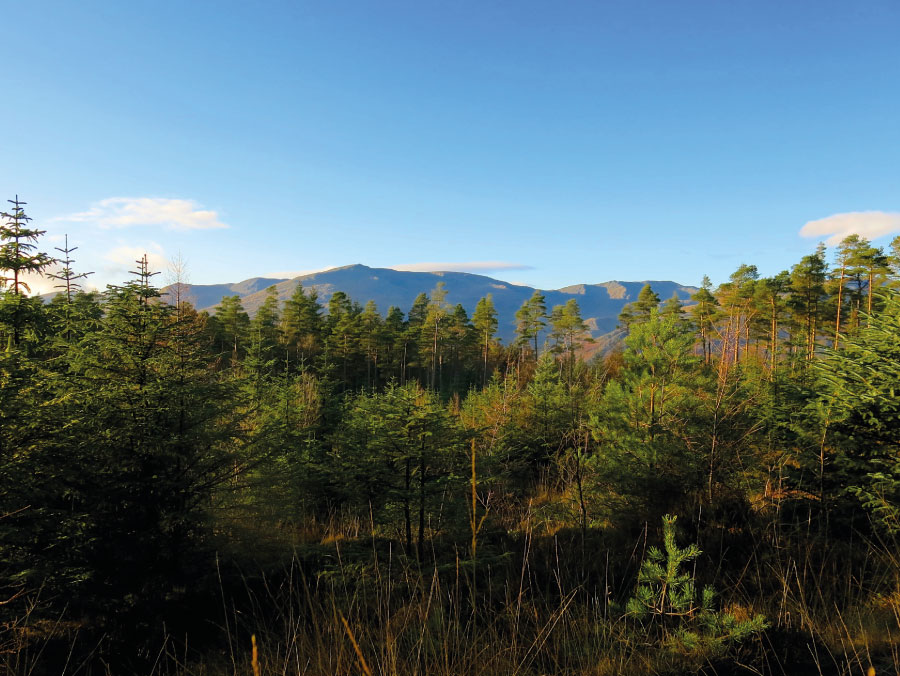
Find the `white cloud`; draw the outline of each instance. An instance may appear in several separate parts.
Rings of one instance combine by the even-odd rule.
[[[826,243],[833,246],[837,244],[849,235],[855,234],[870,240],[900,231],[900,212],[865,211],[835,214],[822,219],[807,222],[800,230],[800,235],[804,237],[823,237],[827,236]]]
[[[25,282],[29,289],[28,294],[33,296],[46,294],[63,292],[65,289],[65,283],[61,280],[49,276],[54,274],[58,275],[62,273],[63,267],[61,263],[57,262],[45,269],[43,275],[31,272],[20,275],[20,280]],[[91,277],[81,278],[74,281],[78,286],[73,288],[88,291],[92,290],[96,287],[91,283]]]
[[[53,266],[46,270],[43,276],[33,273],[26,273],[20,276],[20,281],[24,281],[27,285],[29,290],[29,295],[40,295],[56,291],[61,291],[55,286],[62,283],[61,281],[47,276],[47,273],[59,273],[59,266]],[[80,282],[84,280],[77,280]]]
[[[427,262],[388,266],[393,270],[419,272],[442,272],[446,271],[479,273],[512,270],[531,270],[532,266],[523,264],[498,261],[474,261],[470,262]]]
[[[120,282],[131,278],[129,272],[138,269],[139,265],[138,261],[146,254],[150,272],[165,272],[169,265],[162,247],[158,244],[151,242],[146,247],[126,245],[119,246],[107,252],[103,257],[112,264],[106,266],[104,271],[109,275],[116,275]]]
[[[142,197],[138,198],[115,197],[102,200],[92,205],[89,210],[53,219],[59,221],[91,223],[105,229],[124,228],[139,226],[159,226],[174,230],[190,230],[227,228],[228,226],[220,221],[217,212],[203,209],[192,200]]]

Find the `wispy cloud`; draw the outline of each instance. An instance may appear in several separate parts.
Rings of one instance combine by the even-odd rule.
[[[392,269],[400,271],[427,272],[441,272],[445,271],[482,273],[512,270],[532,270],[533,266],[517,263],[497,261],[473,261],[469,262],[426,262],[388,266]]]
[[[900,212],[865,211],[834,214],[825,218],[807,222],[800,230],[800,235],[806,237],[827,237],[826,241],[827,245],[836,245],[847,236],[855,234],[868,239],[873,239],[900,231]]]
[[[48,273],[59,273],[61,266],[55,265],[47,269],[42,276],[36,273],[25,273],[20,276],[20,281],[24,281],[28,288],[30,295],[39,295],[61,290],[56,288],[60,281],[48,276]]]
[[[167,270],[169,264],[165,256],[164,249],[158,244],[152,242],[145,246],[122,245],[108,251],[103,257],[110,263],[104,272],[117,274],[124,279],[128,272],[137,269],[139,260],[146,254],[150,272],[163,272]]]
[[[95,203],[86,211],[59,217],[53,220],[60,221],[90,223],[105,229],[113,229],[143,226],[157,226],[175,230],[194,230],[227,228],[228,226],[220,221],[216,211],[203,209],[194,200],[142,197],[138,198],[112,197]]]

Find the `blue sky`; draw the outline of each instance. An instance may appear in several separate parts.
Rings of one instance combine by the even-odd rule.
[[[720,283],[743,261],[770,275],[788,267],[824,240],[852,229],[885,244],[900,230],[900,5],[890,2],[525,2],[159,2],[54,2],[9,0],[4,6],[1,198],[20,196],[51,247],[67,232],[83,269],[94,270],[96,284],[121,281],[130,261],[145,249],[159,266],[180,252],[194,283],[214,283],[349,264],[473,270],[545,288],[610,280],[670,279],[696,285],[705,273]]]

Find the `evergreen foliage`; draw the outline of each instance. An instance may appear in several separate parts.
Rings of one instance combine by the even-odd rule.
[[[698,592],[694,575],[682,567],[698,558],[702,552],[695,543],[683,548],[678,547],[675,537],[676,516],[666,515],[662,518],[663,530],[663,549],[651,547],[646,558],[642,563],[634,596],[627,601],[626,610],[650,636],[655,636],[658,645],[675,657],[699,666],[709,659],[719,657],[733,644],[737,644],[764,630],[769,625],[761,614],[741,621],[731,614],[714,610],[715,591],[711,586],[705,586]]]
[[[0,270],[11,275],[0,278],[3,286],[8,286],[14,295],[21,295],[23,291],[27,292],[31,289],[21,277],[27,273],[43,274],[44,270],[55,262],[47,253],[37,251],[36,240],[46,232],[28,227],[32,219],[25,214],[24,207],[27,203],[20,201],[17,195],[14,200],[6,200],[14,206],[10,212],[0,212],[0,217],[6,221],[0,228]]]
[[[546,325],[546,298],[536,289],[531,298],[526,301],[516,313],[517,329],[517,344],[524,348],[531,342],[535,361],[538,356],[538,344],[540,333]]]
[[[163,673],[153,660],[173,673],[218,673],[214,655],[236,655],[227,671],[246,671],[238,645],[257,634],[263,671],[295,663],[315,674],[349,674],[366,659],[382,673],[684,673],[748,663],[760,673],[780,673],[752,649],[761,631],[779,660],[826,645],[846,673],[896,655],[896,539],[900,529],[898,406],[900,323],[896,260],[861,238],[845,240],[831,272],[823,246],[787,271],[762,279],[753,265],[743,265],[717,289],[706,279],[689,305],[675,297],[662,305],[648,284],[625,314],[622,348],[585,362],[591,332],[575,299],[548,312],[539,292],[521,307],[515,344],[497,341],[497,309],[489,295],[470,314],[441,285],[405,308],[382,309],[336,291],[324,309],[314,291],[297,286],[283,304],[274,289],[252,319],[232,295],[209,317],[181,299],[161,296],[143,257],[133,280],[99,294],[79,292],[68,243],[58,278],[65,290],[49,303],[27,296],[14,274],[0,301],[0,516],[0,668],[12,674],[39,673],[28,661],[34,655],[46,673],[64,673],[67,658],[99,673]],[[675,539],[675,514],[697,544],[681,549]],[[90,647],[66,643],[65,634],[88,637]],[[37,266],[46,260],[34,247],[25,250]]]
[[[846,494],[856,496],[878,525],[891,534],[900,533],[900,396],[900,296],[895,292],[885,292],[884,311],[873,317],[865,315],[866,325],[854,335],[847,337],[840,351],[832,351],[816,365],[822,382],[823,407],[829,414],[825,422],[829,443],[834,450],[833,467]]]

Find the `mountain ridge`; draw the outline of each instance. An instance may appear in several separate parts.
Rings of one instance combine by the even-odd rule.
[[[616,329],[618,316],[625,304],[635,300],[641,288],[648,282],[663,301],[675,294],[684,302],[698,288],[664,280],[623,281],[615,280],[593,284],[574,284],[558,289],[545,289],[515,284],[481,274],[449,271],[421,272],[399,271],[388,268],[374,268],[360,264],[352,264],[286,279],[256,277],[236,283],[205,285],[182,284],[182,295],[199,309],[214,312],[223,295],[238,295],[246,311],[252,316],[265,300],[270,286],[275,286],[279,301],[288,300],[299,283],[308,292],[315,289],[322,305],[326,306],[332,294],[340,290],[362,305],[373,299],[382,315],[393,305],[407,313],[418,293],[430,293],[439,282],[445,282],[449,305],[462,304],[470,316],[481,298],[491,292],[498,314],[498,337],[508,342],[515,336],[515,312],[538,289],[545,296],[548,312],[556,305],[561,305],[573,298],[577,301],[595,339]],[[164,287],[163,292],[169,291],[172,287]]]

